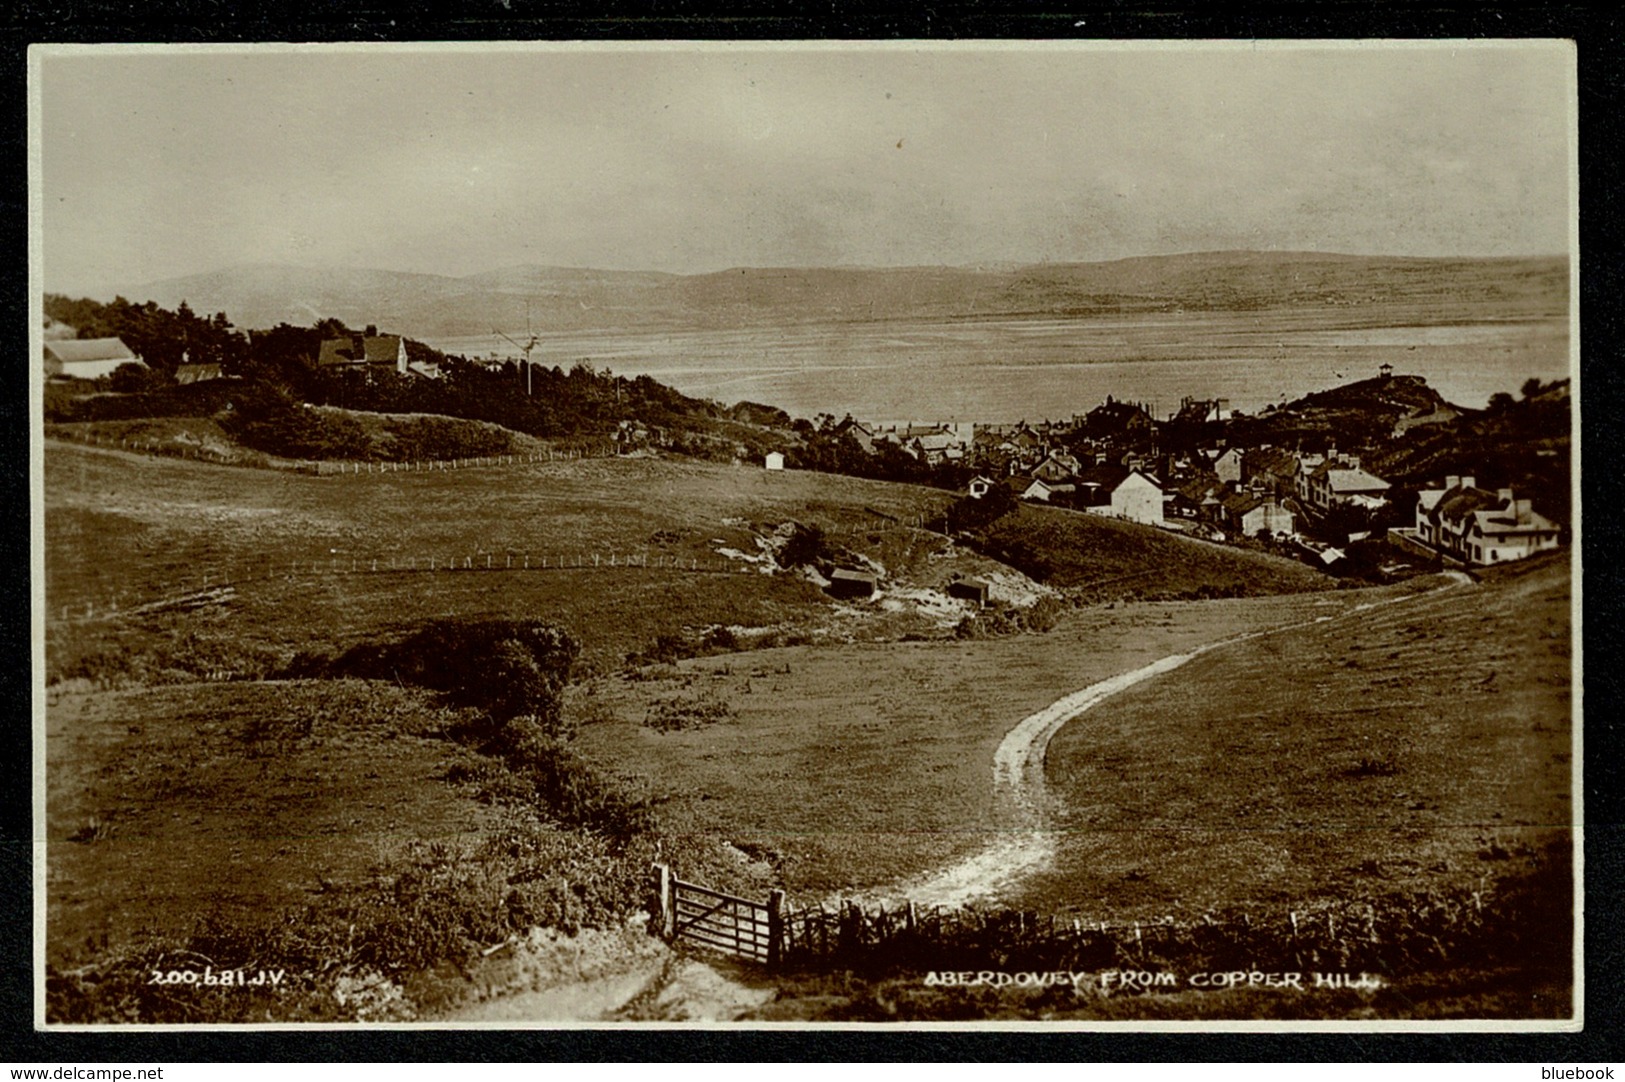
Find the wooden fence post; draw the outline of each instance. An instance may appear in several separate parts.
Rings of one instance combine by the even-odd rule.
[[[768,903],[768,922],[769,930],[768,963],[771,968],[781,965],[784,957],[784,906],[785,894],[782,889],[775,889],[770,892]]]
[[[670,938],[674,932],[675,919],[672,878],[669,866],[662,863],[654,863],[653,872],[658,884],[660,933],[663,938]]]

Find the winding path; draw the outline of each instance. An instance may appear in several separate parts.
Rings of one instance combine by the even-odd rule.
[[[858,901],[891,904],[911,901],[920,906],[956,907],[996,894],[1050,864],[1056,852],[1055,832],[1045,829],[1047,794],[1043,772],[1049,740],[1065,725],[1107,699],[1146,680],[1173,671],[1205,653],[1248,640],[1313,626],[1385,606],[1428,598],[1474,581],[1461,572],[1444,572],[1450,582],[1427,591],[1358,604],[1339,612],[1234,636],[1161,658],[1148,664],[1085,687],[1024,718],[1007,733],[994,753],[993,781],[996,813],[1004,824],[1001,836],[981,851],[915,881],[848,895]]]

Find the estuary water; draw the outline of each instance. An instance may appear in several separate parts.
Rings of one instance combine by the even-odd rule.
[[[1277,313],[1201,313],[1103,318],[812,324],[715,330],[541,333],[533,363],[568,366],[582,360],[627,376],[647,374],[692,395],[730,403],[746,400],[778,406],[799,417],[827,413],[879,420],[970,420],[996,422],[1066,417],[1097,406],[1106,396],[1146,403],[1158,417],[1173,412],[1182,397],[1228,398],[1233,408],[1254,412],[1266,405],[1374,375],[1385,361],[1398,373],[1420,375],[1452,402],[1477,409],[1499,390],[1515,394],[1530,376],[1550,381],[1570,375],[1570,340],[1567,319],[1396,326],[1328,326],[1324,311],[1313,318]],[[431,340],[435,348],[472,357],[518,355],[511,345],[495,335]]]

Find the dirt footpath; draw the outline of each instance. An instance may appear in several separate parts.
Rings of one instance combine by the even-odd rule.
[[[1412,601],[1474,584],[1469,575],[1448,571],[1445,584],[1420,593],[1358,603],[1341,612],[1234,636],[1166,657],[1083,688],[1020,721],[1008,733],[995,751],[993,783],[1003,836],[980,852],[916,881],[843,897],[869,904],[901,905],[911,901],[918,906],[951,908],[986,899],[1050,864],[1055,854],[1055,837],[1046,827],[1045,807],[1048,800],[1043,767],[1049,742],[1061,728],[1105,700],[1146,680],[1172,671],[1213,650],[1260,637],[1287,632],[1359,614],[1383,606]]]
[[[647,933],[642,921],[634,921],[621,931],[584,930],[571,937],[539,928],[486,960],[474,976],[477,998],[439,1017],[441,1022],[510,1024],[612,1021],[731,1021],[773,999],[777,989],[756,970],[674,949]]]

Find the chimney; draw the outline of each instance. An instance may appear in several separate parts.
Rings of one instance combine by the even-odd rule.
[[[1528,521],[1532,515],[1532,501],[1529,499],[1514,500],[1512,506],[1514,510],[1516,521],[1520,523]]]
[[[1470,475],[1461,477],[1461,484],[1463,488],[1472,488],[1476,487],[1476,482],[1474,477]]]
[[[377,337],[377,326],[373,324],[368,324],[365,328],[364,333],[366,337]]]
[[[1513,490],[1510,488],[1500,488],[1497,492],[1498,498],[1505,504],[1509,506],[1513,504]]]
[[[1446,490],[1453,489],[1457,487],[1460,481],[1460,477],[1456,475],[1447,475],[1444,486]]]

